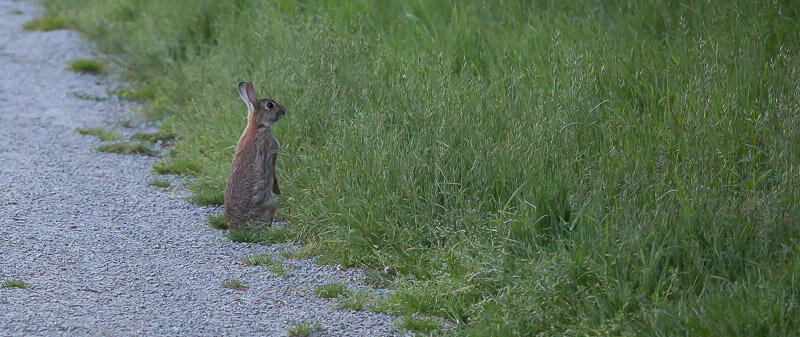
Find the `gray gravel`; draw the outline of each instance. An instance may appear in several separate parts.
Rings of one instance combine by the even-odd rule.
[[[28,289],[0,288],[0,335],[268,335],[286,335],[286,330],[301,321],[316,321],[327,330],[320,335],[369,336],[398,334],[392,327],[392,315],[337,309],[334,301],[313,297],[311,287],[333,281],[345,282],[354,288],[364,283],[361,270],[340,271],[331,266],[318,266],[310,260],[287,260],[293,268],[288,277],[279,277],[263,267],[244,267],[238,258],[256,252],[274,252],[288,247],[232,243],[204,223],[206,214],[220,210],[187,204],[183,189],[150,187],[152,157],[98,153],[92,149],[99,143],[94,137],[76,135],[76,127],[108,126],[122,129],[117,122],[131,120],[130,103],[112,98],[101,102],[76,98],[74,93],[107,98],[106,90],[117,85],[112,77],[77,74],[65,69],[65,61],[75,57],[91,57],[91,48],[76,32],[64,30],[45,32],[23,32],[19,25],[44,11],[31,1],[0,0],[0,254],[0,282],[19,278],[32,285]],[[251,287],[243,291],[224,288],[219,283],[231,277]]]

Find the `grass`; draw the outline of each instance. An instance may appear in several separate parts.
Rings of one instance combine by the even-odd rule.
[[[380,288],[388,288],[392,286],[396,275],[386,273],[382,270],[378,271],[371,270],[367,270],[365,274],[365,278],[364,280],[365,284],[373,287]]]
[[[121,136],[113,130],[108,130],[98,127],[93,128],[77,128],[76,132],[81,135],[91,135],[96,137],[102,141],[115,141],[121,139]]]
[[[123,154],[137,154],[148,155],[153,156],[157,154],[157,151],[152,150],[149,145],[141,142],[137,142],[133,143],[129,142],[115,142],[113,143],[103,144],[96,147],[96,150],[102,152],[107,152]]]
[[[437,330],[441,329],[442,327],[441,323],[435,319],[430,317],[426,317],[407,315],[402,317],[395,323],[398,328],[420,333],[430,333]]]
[[[117,58],[132,91],[149,103],[143,112],[178,137],[168,155],[154,167],[155,171],[195,175],[192,201],[202,204],[221,203],[231,158],[245,123],[246,110],[234,87],[238,80],[253,80],[260,96],[270,96],[287,107],[287,116],[271,127],[281,146],[276,172],[283,192],[278,215],[288,219],[276,238],[306,243],[323,262],[376,270],[394,264],[399,274],[386,282],[395,289],[385,308],[398,315],[438,316],[455,323],[455,335],[736,335],[745,336],[800,335],[800,265],[800,91],[800,8],[792,1],[572,1],[470,0],[414,1],[240,0],[233,2],[208,1],[43,0],[43,4],[96,41],[98,47]],[[274,235],[230,234],[244,241],[273,240]],[[242,33],[240,22],[259,22]]]
[[[121,99],[136,101],[140,101],[144,100],[153,99],[155,96],[155,87],[152,85],[143,84],[135,88],[127,87],[119,87],[114,89],[108,90],[109,94],[117,95]]]
[[[12,288],[10,287],[18,288],[22,289],[30,287],[30,284],[27,283],[20,279],[13,279],[11,280],[7,280],[2,283],[2,287],[5,288]]]
[[[206,220],[206,223],[212,227],[218,229],[223,230],[228,228],[224,214],[220,213],[218,214],[209,214]]]
[[[68,68],[73,71],[94,74],[99,74],[107,72],[107,66],[105,62],[101,60],[93,59],[89,59],[77,58],[71,60],[67,62]]]
[[[313,289],[314,295],[323,298],[337,298],[345,296],[348,296],[351,292],[348,290],[346,285],[340,282],[333,282],[322,285],[316,286]]]
[[[364,310],[368,302],[371,298],[370,289],[364,288],[349,293],[345,296],[340,296],[337,302],[337,308],[350,309],[358,311]]]
[[[122,121],[119,121],[118,124],[119,125],[125,128],[134,128],[133,122],[130,120],[126,120]]]
[[[236,290],[245,290],[249,287],[238,280],[236,279],[226,279],[221,282],[221,286],[225,288],[228,288]]]
[[[268,270],[277,276],[281,277],[285,277],[289,275],[289,273],[294,269],[290,266],[288,266],[284,263],[280,261],[276,262],[278,263],[273,264],[268,267]]]
[[[131,140],[143,142],[147,142],[151,144],[154,144],[160,141],[161,142],[166,144],[170,143],[175,140],[175,136],[167,132],[161,131],[154,133],[136,133],[131,136]]]
[[[278,276],[283,277],[287,276],[292,269],[290,266],[288,266],[282,261],[270,253],[253,253],[252,255],[239,257],[239,260],[246,266],[266,266],[268,270]]]
[[[62,16],[58,15],[49,15],[42,17],[33,19],[28,21],[23,24],[22,28],[25,30],[33,30],[46,31],[62,29],[67,29],[68,27],[65,20]]]
[[[153,179],[148,182],[148,185],[165,188],[171,186],[171,182],[169,180],[163,179]]]
[[[22,10],[18,9],[12,9],[14,10],[9,10],[8,13],[14,15],[21,15],[25,13]]]
[[[288,229],[284,227],[272,226],[256,226],[250,225],[251,228],[246,230],[230,230],[225,236],[234,242],[255,243],[280,243],[287,242],[290,238],[290,233]]]
[[[313,252],[317,249],[314,244],[306,244],[298,248],[287,248],[283,249],[280,253],[284,258],[289,259],[293,259],[308,258],[314,256]]]
[[[269,253],[265,253],[257,254],[254,253],[253,255],[240,257],[239,260],[246,266],[270,266],[274,265],[279,262],[273,255]]]
[[[294,337],[306,337],[311,336],[316,333],[326,331],[318,322],[314,321],[302,321],[287,330],[287,335]]]
[[[94,96],[83,93],[77,92],[72,92],[71,94],[75,97],[82,100],[88,100],[98,102],[105,101],[109,99],[110,98],[106,97]]]

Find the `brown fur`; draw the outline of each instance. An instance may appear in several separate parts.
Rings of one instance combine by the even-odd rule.
[[[250,222],[272,224],[277,206],[277,200],[273,194],[280,194],[275,168],[276,164],[279,145],[270,130],[270,125],[282,117],[285,113],[284,107],[269,99],[256,99],[254,89],[251,82],[239,82],[240,95],[247,105],[249,110],[247,125],[237,144],[229,175],[227,180],[225,194],[225,217],[230,229],[244,229]],[[273,108],[268,108],[268,103],[272,103]]]

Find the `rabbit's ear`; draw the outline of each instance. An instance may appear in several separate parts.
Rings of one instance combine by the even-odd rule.
[[[241,99],[246,103],[248,108],[250,112],[255,112],[255,105],[257,101],[255,92],[253,84],[250,82],[239,82],[238,86]]]

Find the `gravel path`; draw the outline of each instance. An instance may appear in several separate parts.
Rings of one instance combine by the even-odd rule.
[[[286,335],[286,331],[300,321],[317,321],[326,330],[320,335],[369,336],[398,334],[392,327],[393,316],[336,308],[334,301],[313,297],[312,286],[338,280],[356,288],[364,276],[357,270],[339,271],[330,266],[318,266],[309,260],[288,260],[293,269],[287,277],[276,276],[264,267],[244,267],[238,258],[256,252],[274,252],[287,247],[231,243],[220,232],[204,224],[206,215],[219,209],[198,207],[184,202],[185,192],[179,188],[149,187],[151,157],[102,153],[92,150],[99,142],[92,137],[76,135],[76,127],[108,126],[122,129],[118,122],[132,119],[129,103],[113,98],[99,102],[75,97],[85,95],[105,98],[107,89],[116,85],[112,77],[78,74],[65,70],[65,62],[71,58],[91,56],[91,48],[74,31],[23,32],[19,26],[27,20],[42,14],[43,10],[30,1],[0,0],[0,255],[0,282],[19,278],[32,285],[27,289],[0,287],[0,335],[215,335]],[[251,287],[241,291],[221,287],[220,282],[231,277]]]

